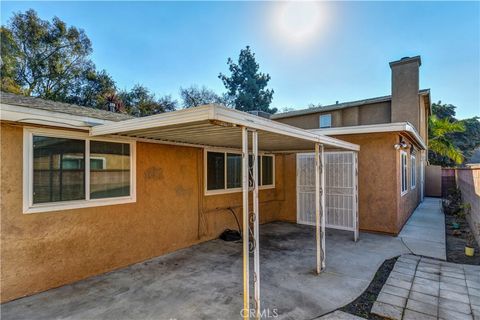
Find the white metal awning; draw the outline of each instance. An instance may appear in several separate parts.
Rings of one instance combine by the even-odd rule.
[[[208,105],[199,107],[113,123],[99,125],[91,128],[90,135],[94,136],[111,135],[120,135],[143,139],[156,140],[166,143],[176,143],[194,146],[206,146],[234,148],[242,150],[242,188],[243,202],[242,206],[243,216],[243,273],[244,303],[242,311],[244,318],[250,318],[250,310],[254,310],[254,318],[261,319],[260,294],[259,213],[258,174],[258,151],[283,152],[315,151],[315,184],[316,270],[318,274],[325,268],[325,191],[324,149],[340,149],[354,151],[359,151],[359,146],[348,142],[318,134],[246,113],[216,105]],[[250,272],[250,236],[252,237],[253,255],[253,273]],[[254,303],[253,309],[250,303],[251,299],[250,284],[253,280],[254,291],[253,299]],[[250,210],[250,193],[252,193],[252,210]],[[250,164],[249,153],[253,156]]]
[[[90,132],[91,136],[110,135],[120,135],[138,138],[151,139],[172,143],[181,143],[202,146],[224,147],[242,149],[242,127],[247,127],[258,131],[259,149],[265,151],[278,152],[304,150],[313,150],[316,143],[323,144],[326,149],[342,149],[358,151],[360,146],[351,143],[277,122],[254,115],[217,105],[207,105],[199,107],[182,110],[101,125],[93,127]]]

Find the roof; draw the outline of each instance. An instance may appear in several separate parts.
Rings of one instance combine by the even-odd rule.
[[[386,102],[391,100],[391,95],[383,96],[366,99],[346,102],[329,105],[292,111],[272,115],[270,118],[273,119],[278,119],[291,117],[310,114],[315,113],[336,110],[343,109],[351,107],[355,107],[372,104]],[[421,96],[430,94],[430,89],[423,89],[418,92]]]
[[[162,143],[171,143],[195,146],[205,146],[240,149],[242,148],[242,127],[258,131],[258,146],[260,150],[276,152],[313,150],[316,143],[322,144],[328,149],[344,149],[358,151],[360,146],[354,144],[278,122],[267,119],[219,105],[206,105],[203,106],[117,122],[109,123],[92,127],[90,131],[90,136],[117,135],[126,136],[141,139],[156,140]]]
[[[68,114],[78,116],[98,119],[112,121],[120,121],[133,118],[132,116],[120,113],[116,113],[108,111],[66,103],[59,102],[32,97],[3,92],[0,93],[0,102],[3,104],[26,107],[43,110]]]
[[[413,125],[408,122],[399,122],[395,123],[378,124],[368,125],[351,126],[343,127],[336,127],[317,129],[313,129],[307,130],[316,134],[331,135],[339,135],[358,134],[362,134],[384,132],[404,132],[410,136],[421,149],[426,150],[427,146],[425,142],[414,127]]]

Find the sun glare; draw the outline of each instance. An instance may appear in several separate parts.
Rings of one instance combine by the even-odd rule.
[[[275,29],[278,37],[279,37],[290,42],[299,44],[307,42],[319,34],[322,18],[320,7],[320,3],[316,2],[307,2],[293,1],[291,2],[286,2],[278,3],[274,15]]]

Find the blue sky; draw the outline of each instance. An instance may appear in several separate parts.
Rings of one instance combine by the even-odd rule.
[[[241,48],[250,45],[255,52],[262,71],[271,74],[270,87],[275,90],[273,105],[281,110],[285,107],[300,109],[311,103],[329,104],[390,94],[390,70],[388,62],[407,56],[422,55],[420,83],[422,88],[431,88],[433,101],[441,100],[458,106],[457,117],[462,118],[480,115],[480,2],[329,2],[313,4],[296,7],[273,2],[9,2],[1,1],[1,21],[4,25],[14,12],[34,8],[44,20],[56,15],[67,23],[84,29],[92,41],[94,50],[92,58],[98,69],[106,69],[116,81],[119,88],[130,88],[137,83],[143,84],[159,95],[168,94],[178,98],[179,88],[194,84],[206,86],[220,93],[225,90],[218,76],[219,72],[227,72],[227,57],[237,58]]]

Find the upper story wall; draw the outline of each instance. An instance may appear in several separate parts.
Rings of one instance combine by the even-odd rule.
[[[391,105],[389,101],[376,103],[371,104],[341,109],[322,112],[317,112],[305,115],[293,116],[294,117],[276,119],[274,120],[305,129],[316,129],[320,127],[320,116],[323,115],[330,114],[332,118],[332,127],[354,126],[361,125],[388,123],[390,122],[391,114]]]

